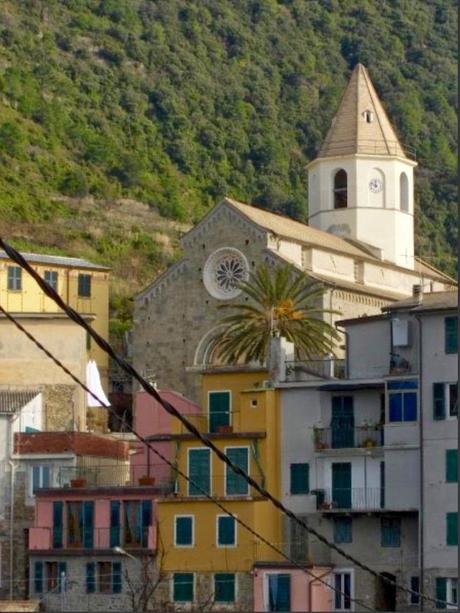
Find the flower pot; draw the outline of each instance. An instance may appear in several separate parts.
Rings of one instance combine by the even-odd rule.
[[[86,479],[80,478],[76,478],[78,479],[72,479],[70,482],[70,486],[74,488],[80,488],[85,486],[86,484]]]
[[[218,432],[221,433],[232,433],[233,431],[233,427],[230,425],[220,425],[218,428]]]
[[[138,482],[140,486],[153,486],[155,483],[155,479],[154,477],[146,476],[141,476],[143,477],[139,477]]]

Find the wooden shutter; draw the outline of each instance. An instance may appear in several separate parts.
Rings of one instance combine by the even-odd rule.
[[[452,546],[458,546],[458,512],[451,512],[446,514],[447,531],[446,538],[447,545]]]
[[[445,395],[445,383],[433,383],[433,420],[442,420],[446,418]]]
[[[110,506],[110,547],[120,546],[120,501],[112,500]]]
[[[193,573],[175,573],[173,579],[173,598],[175,602],[189,602],[193,601]]]
[[[290,492],[292,495],[301,494],[309,494],[309,463],[296,463],[290,465]]]
[[[193,532],[192,528],[193,522],[193,517],[176,517],[176,545],[187,546],[193,544]]]
[[[95,576],[95,564],[94,562],[90,562],[86,564],[86,592],[89,593],[93,593],[96,591]]]
[[[92,548],[94,540],[94,501],[83,501],[83,548]]]
[[[215,584],[214,589],[215,594],[214,598],[216,602],[235,602],[235,575],[232,573],[216,573],[214,577]]]
[[[112,567],[112,589],[113,593],[122,593],[122,567],[121,562],[113,562]]]
[[[62,548],[63,544],[63,501],[54,501],[53,504],[53,548]]]
[[[236,536],[235,532],[236,530],[235,521],[233,517],[227,516],[218,517],[218,535],[217,544],[220,546],[233,546],[236,542]]]
[[[447,582],[446,578],[442,577],[436,577],[436,608],[441,609],[446,609],[447,591]]]
[[[458,449],[447,449],[446,452],[446,482],[453,483],[458,483]]]
[[[188,483],[189,495],[203,495],[203,489],[206,493],[210,493],[210,449],[191,449],[189,452],[189,478],[195,482],[200,487],[196,487],[193,483]]]
[[[226,466],[226,495],[248,495],[249,491],[249,486],[246,480],[241,476],[236,474],[230,467]],[[227,448],[226,453],[229,459],[237,466],[247,473],[249,472],[249,460],[248,449],[243,447],[237,447],[233,448]]]
[[[444,321],[445,321],[445,353],[449,354],[458,353],[458,318],[455,316],[451,317],[446,317]]]
[[[42,593],[43,591],[43,562],[41,561],[36,561],[34,567],[34,589],[36,593]]]

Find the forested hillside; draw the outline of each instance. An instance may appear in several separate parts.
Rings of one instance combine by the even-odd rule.
[[[417,245],[419,254],[448,272],[455,272],[454,246],[456,233],[456,105],[457,17],[455,0],[2,0],[0,7],[0,200],[1,230],[21,247],[84,256],[113,265],[115,296],[133,292],[177,256],[177,236],[225,194],[304,219],[308,209],[305,164],[315,156],[335,112],[351,70],[358,60],[366,65],[403,142],[417,150]]]

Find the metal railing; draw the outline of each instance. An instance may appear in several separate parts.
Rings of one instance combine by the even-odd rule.
[[[241,431],[241,415],[239,411],[226,411],[219,413],[214,413],[210,415],[204,412],[195,414],[187,414],[187,419],[202,433],[208,434],[211,433],[218,433],[223,434]],[[191,434],[180,421],[176,425],[177,429],[176,432],[182,434]]]
[[[346,375],[346,367],[345,360],[341,359],[323,359],[319,360],[291,361],[286,361],[286,371],[285,382],[296,382],[305,381],[313,378],[332,379],[343,379]]]
[[[156,525],[146,526],[134,526],[128,529],[123,525],[104,528],[97,528],[82,530],[75,533],[70,533],[68,528],[55,529],[42,527],[31,527],[29,534],[29,550],[43,549],[76,550],[76,551],[92,549],[112,549],[118,546],[128,549],[156,549]]]
[[[382,447],[384,444],[384,429],[382,425],[374,426],[347,427],[342,426],[334,428],[314,428],[313,435],[315,450],[322,451],[330,449],[353,448],[365,448]]]
[[[172,492],[174,485],[174,476],[169,474],[165,476],[165,467],[163,463],[152,463],[147,465],[125,464],[104,465],[96,466],[84,466],[60,467],[57,476],[57,486],[61,488],[74,487],[98,487],[143,486],[158,487],[167,492]],[[159,473],[161,477],[157,476]]]
[[[378,487],[367,487],[365,488],[342,488],[322,489],[312,490],[311,493],[316,495],[317,501],[317,509],[322,510],[340,511],[347,510],[365,511],[368,510],[379,510],[384,508],[385,504],[385,492],[384,488]]]

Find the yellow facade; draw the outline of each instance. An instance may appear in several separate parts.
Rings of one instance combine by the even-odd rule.
[[[32,254],[22,254],[42,278],[52,273],[57,280],[57,291],[63,300],[81,314],[92,316],[91,325],[104,339],[108,339],[109,329],[109,269],[80,259]],[[24,269],[19,273],[11,270],[18,266],[4,255],[0,257],[0,304],[11,313],[43,314],[48,313],[57,313],[62,312],[51,299],[47,297],[30,275]],[[94,343],[87,340],[87,359],[94,359],[98,366],[103,386],[106,392],[108,391],[108,356]],[[89,409],[88,426],[92,429],[99,430],[104,428],[106,419],[106,411],[102,409]],[[87,275],[91,278],[89,296],[79,296],[79,275]]]
[[[177,496],[158,502],[158,513],[160,542],[164,552],[162,563],[165,571],[234,572],[249,572],[255,561],[266,560],[274,561],[283,559],[241,525],[236,526],[236,546],[219,546],[217,540],[217,517],[226,514],[203,495],[190,495],[188,481],[179,477],[177,483]],[[280,466],[279,461],[280,429],[277,390],[262,387],[268,373],[262,371],[250,372],[246,371],[204,373],[202,384],[203,401],[201,414],[191,417],[204,433],[208,431],[209,392],[230,392],[231,432],[215,432],[208,435],[221,450],[228,453],[229,448],[244,447],[248,449],[249,474],[276,496],[280,496]],[[226,495],[226,466],[211,452],[210,462],[211,494],[219,499],[225,507],[271,543],[281,544],[281,519],[278,511],[254,490],[248,489],[247,495]],[[203,448],[202,444],[184,431],[182,426],[176,422],[174,435],[177,465],[185,474],[189,474],[189,450]],[[194,546],[181,547],[175,544],[175,519],[177,515],[192,515],[194,519]]]

